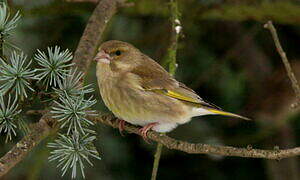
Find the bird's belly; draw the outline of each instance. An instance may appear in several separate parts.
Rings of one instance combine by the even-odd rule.
[[[117,84],[114,85],[113,82],[108,82],[110,83],[100,88],[101,95],[106,106],[113,112],[115,116],[128,122],[132,124],[144,126],[145,125],[153,122],[166,123],[180,123],[183,121],[188,121],[191,117],[188,107],[187,109],[184,104],[177,100],[158,94],[148,91],[139,90],[126,87],[118,88]]]

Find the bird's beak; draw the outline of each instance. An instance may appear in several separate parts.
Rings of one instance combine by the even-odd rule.
[[[100,50],[96,55],[94,59],[96,62],[102,62],[100,63],[110,64],[111,56],[110,58],[109,54],[107,54],[104,50]]]

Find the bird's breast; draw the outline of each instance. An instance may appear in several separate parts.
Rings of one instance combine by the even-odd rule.
[[[107,66],[102,65],[97,67],[97,78],[100,91],[103,100],[106,106],[118,117],[125,120],[129,121],[136,118],[137,114],[139,110],[136,108],[136,104],[140,102],[137,101],[137,97],[139,97],[138,90],[139,88],[137,80],[133,77],[126,73],[118,73],[114,72]]]

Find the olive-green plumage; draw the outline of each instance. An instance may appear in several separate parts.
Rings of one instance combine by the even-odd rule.
[[[100,92],[103,100],[107,107],[119,118],[129,123],[142,126],[145,126],[151,123],[155,123],[152,129],[159,132],[168,132],[174,129],[177,125],[189,122],[192,117],[210,114],[217,114],[247,119],[241,116],[223,111],[215,105],[206,102],[201,98],[191,89],[187,87],[170,76],[168,72],[162,68],[159,64],[130,44],[119,41],[114,40],[103,43],[100,47],[98,53],[95,58],[97,62],[97,76]]]

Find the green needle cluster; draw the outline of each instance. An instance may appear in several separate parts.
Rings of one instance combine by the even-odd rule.
[[[69,62],[72,60],[73,56],[71,52],[70,53],[68,49],[62,51],[61,52],[60,47],[56,46],[54,48],[50,47],[48,47],[47,51],[47,55],[46,53],[39,50],[38,51],[34,58],[38,63],[41,68],[36,69],[40,73],[36,76],[46,87],[47,90],[49,86],[57,86],[59,81],[60,81],[67,75],[69,71],[68,68],[70,68],[73,64]]]
[[[61,167],[61,171],[63,172],[62,176],[66,173],[68,169],[72,169],[72,178],[75,178],[77,174],[77,167],[78,165],[80,169],[83,177],[85,178],[84,171],[85,166],[83,162],[86,161],[89,165],[93,165],[90,160],[89,157],[93,157],[100,160],[101,159],[99,155],[92,142],[96,139],[96,137],[91,135],[92,134],[86,134],[82,136],[79,136],[79,135],[75,133],[71,136],[67,136],[60,134],[58,139],[54,142],[48,144],[48,147],[53,148],[54,148],[49,158],[50,161],[58,161],[58,163],[57,167]]]
[[[1,97],[0,95],[0,133],[4,132],[5,134],[6,132],[6,142],[9,140],[11,140],[13,135],[16,136],[17,123],[16,122],[18,118],[17,118],[21,110],[18,110],[17,100],[16,98],[13,102],[11,99],[11,96],[9,96],[7,104],[5,104],[5,102],[2,95]]]
[[[0,59],[0,82],[3,82],[0,86],[0,93],[3,95],[10,91],[14,91],[16,95],[16,97],[27,98],[27,89],[33,91],[35,90],[31,88],[30,81],[36,79],[35,74],[35,70],[30,69],[31,61],[27,62],[27,57],[23,52],[19,54],[14,51],[11,55],[9,59],[9,62],[5,62],[5,60],[1,58]]]

